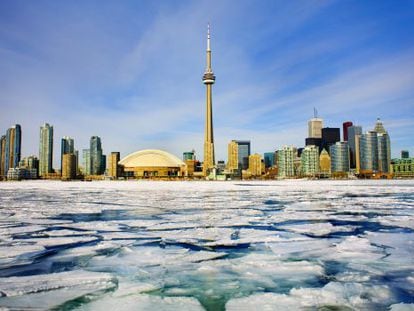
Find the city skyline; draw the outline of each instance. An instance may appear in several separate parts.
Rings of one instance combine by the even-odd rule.
[[[302,148],[307,132],[307,123],[315,106],[326,127],[341,127],[343,122],[348,120],[363,127],[363,131],[372,130],[377,116],[382,119],[391,137],[393,157],[398,157],[402,148],[414,153],[413,141],[409,138],[414,128],[413,101],[414,74],[410,68],[414,64],[412,2],[401,2],[397,7],[388,2],[371,3],[305,2],[290,4],[279,2],[265,2],[259,7],[245,0],[236,8],[230,3],[214,3],[208,13],[207,2],[147,3],[100,4],[93,2],[81,6],[46,2],[39,6],[29,3],[5,1],[0,4],[0,38],[2,45],[0,51],[0,106],[6,113],[0,114],[0,124],[3,131],[18,122],[23,128],[22,156],[37,154],[39,126],[47,121],[55,127],[54,150],[59,150],[60,137],[74,137],[76,150],[87,148],[90,136],[102,136],[104,154],[120,150],[122,157],[136,150],[150,148],[163,149],[175,154],[194,149],[198,159],[202,160],[204,131],[205,91],[200,79],[205,64],[205,27],[208,21],[212,23],[214,46],[214,67],[219,77],[214,93],[214,107],[216,160],[227,159],[227,143],[232,140],[252,140],[252,152],[265,153],[289,144]],[[55,154],[53,167],[60,167],[59,156]],[[122,17],[124,22],[115,25]]]

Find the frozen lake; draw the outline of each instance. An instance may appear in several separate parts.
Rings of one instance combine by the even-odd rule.
[[[414,181],[292,181],[261,182],[64,182],[42,181],[0,183],[0,309],[22,310],[26,309],[93,310],[318,310],[414,310]]]

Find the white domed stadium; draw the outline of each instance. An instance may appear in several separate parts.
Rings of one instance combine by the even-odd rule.
[[[139,178],[162,177],[171,177],[184,176],[186,172],[186,164],[176,156],[164,151],[148,149],[134,152],[122,159],[119,164],[123,166],[127,175]]]

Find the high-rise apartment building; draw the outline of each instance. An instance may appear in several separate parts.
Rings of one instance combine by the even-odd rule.
[[[347,176],[350,170],[349,161],[349,147],[347,142],[336,142],[335,144],[330,146],[331,166],[331,171],[332,175],[337,176]]]
[[[340,140],[340,129],[338,128],[331,128],[327,127],[322,129],[322,149],[326,149],[329,153],[330,151],[329,147],[337,142],[341,141]]]
[[[348,128],[352,126],[354,124],[350,121],[347,121],[343,123],[343,139],[344,141],[348,141]]]
[[[360,168],[358,169],[359,173],[367,175],[376,173],[378,170],[378,140],[376,131],[369,131],[366,133],[361,135],[359,139],[359,156]]]
[[[215,166],[214,140],[213,131],[213,121],[212,98],[212,87],[215,82],[215,76],[212,70],[211,61],[210,31],[210,27],[208,24],[207,39],[207,60],[206,69],[203,76],[203,82],[206,86],[206,115],[205,130],[204,149],[204,153],[203,172],[204,176],[208,176],[210,172]]]
[[[103,155],[101,141],[100,137],[96,136],[92,136],[90,140],[90,165],[91,175],[99,175],[103,174],[104,170],[102,170],[103,166],[102,168]]]
[[[348,128],[348,139],[348,143],[350,151],[350,168],[355,170],[356,166],[356,137],[362,135],[362,127],[357,125],[353,125],[349,127]]]
[[[63,169],[63,155],[66,154],[75,154],[74,144],[74,140],[71,138],[66,136],[61,139],[61,173]]]
[[[21,142],[22,134],[21,127],[18,123],[12,127],[8,129],[4,138],[2,138],[2,146],[1,150],[2,158],[2,167],[1,171],[4,177],[6,176],[9,169],[12,168],[17,168],[21,157]]]
[[[319,148],[316,146],[306,146],[303,150],[301,154],[301,172],[303,176],[315,176],[318,172],[319,174]]]
[[[53,126],[51,126],[46,122],[40,129],[40,134],[39,157],[39,176],[45,176],[53,172],[53,168],[52,163],[53,165]]]
[[[227,168],[230,170],[244,170],[248,169],[249,165],[249,159],[251,148],[250,141],[232,140],[228,146],[228,163]]]
[[[378,151],[378,171],[382,173],[390,173],[391,157],[391,152],[390,139],[388,134],[386,133],[378,133],[377,135],[378,143],[377,141]]]
[[[256,177],[261,176],[263,171],[262,168],[263,168],[262,159],[260,154],[256,153],[257,154],[250,155],[248,158],[248,170],[251,176]]]
[[[70,180],[75,178],[76,176],[76,157],[74,153],[64,153],[62,159],[62,180]]]
[[[88,149],[83,149],[82,154],[83,152],[83,174],[86,176],[91,175],[91,163],[90,150]]]
[[[295,147],[289,146],[284,146],[280,151],[279,149],[277,153],[278,155],[277,161],[278,169],[278,176],[282,178],[287,178],[296,176],[295,175],[295,163],[297,155],[297,150]]]

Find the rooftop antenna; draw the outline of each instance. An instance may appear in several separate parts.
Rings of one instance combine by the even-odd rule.
[[[317,110],[314,106],[314,118],[317,118],[318,117]]]

